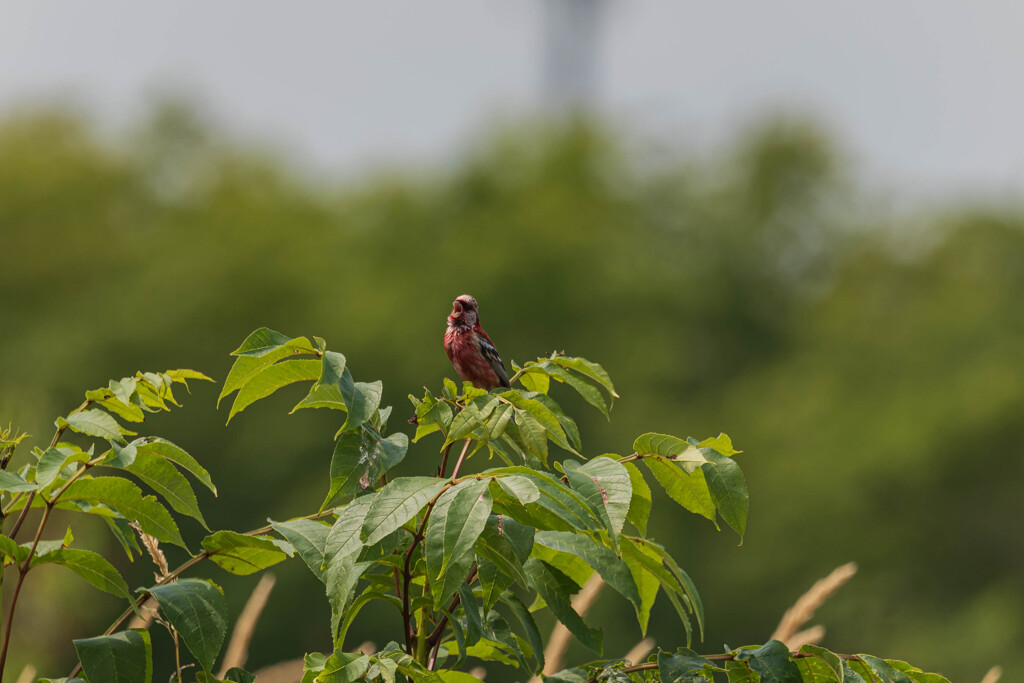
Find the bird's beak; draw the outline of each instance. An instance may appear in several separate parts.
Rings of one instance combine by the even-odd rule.
[[[453,309],[450,317],[457,318],[461,317],[463,312],[463,308],[462,303],[458,301],[453,301]]]

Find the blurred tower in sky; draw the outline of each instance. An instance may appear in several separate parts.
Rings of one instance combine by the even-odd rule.
[[[600,24],[607,0],[544,0],[544,18],[545,44],[543,86],[544,104],[551,113],[571,113],[594,105],[598,87],[598,65]]]

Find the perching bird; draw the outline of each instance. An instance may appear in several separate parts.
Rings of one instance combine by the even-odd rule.
[[[509,377],[496,348],[490,338],[480,325],[477,302],[472,296],[465,294],[454,299],[452,313],[447,318],[448,325],[444,338],[444,347],[458,375],[465,381],[470,381],[477,388],[488,390],[498,387],[510,387]]]

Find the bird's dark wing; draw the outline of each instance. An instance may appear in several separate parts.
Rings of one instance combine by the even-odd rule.
[[[504,366],[497,349],[486,334],[478,334],[479,345],[481,353],[497,377],[502,387],[510,388],[509,376]]]

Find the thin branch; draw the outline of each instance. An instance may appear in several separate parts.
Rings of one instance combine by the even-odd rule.
[[[464,461],[467,452],[472,440],[471,438],[467,437],[463,448],[458,460],[455,465],[451,479],[454,484],[460,469]]]
[[[444,450],[442,460],[440,465],[438,477],[444,479],[449,453],[454,443],[449,443]]]

